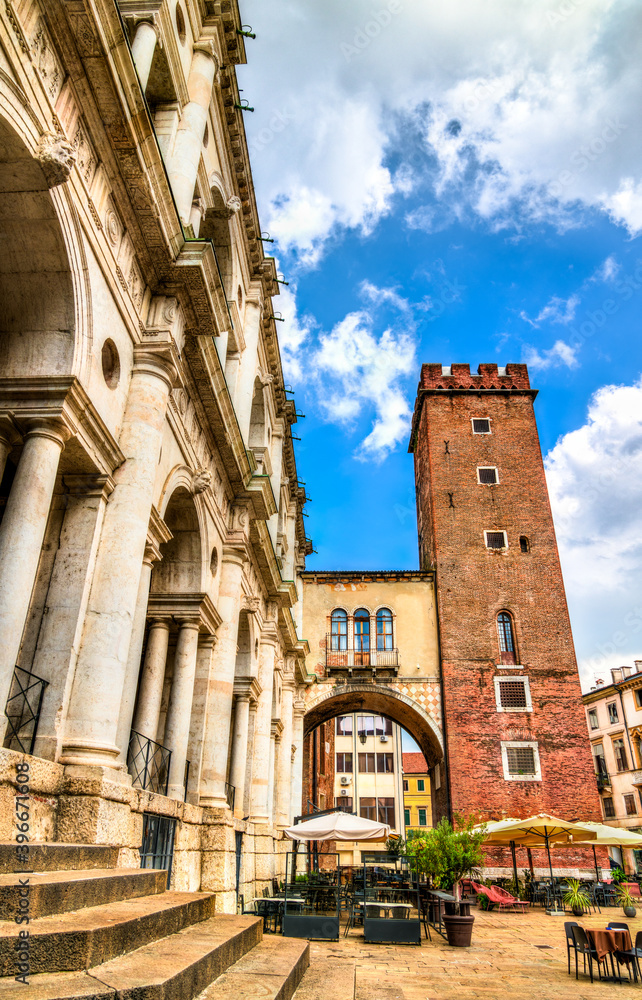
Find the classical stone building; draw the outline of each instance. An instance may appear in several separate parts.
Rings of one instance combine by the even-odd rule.
[[[173,886],[217,890],[217,909],[234,910],[238,889],[252,895],[255,881],[265,885],[280,865],[278,837],[292,816],[292,789],[301,787],[306,642],[302,636],[299,574],[310,546],[303,529],[304,492],[298,483],[291,433],[296,408],[284,389],[272,302],[279,289],[274,262],[263,253],[234,66],[246,58],[236,0],[10,0],[0,8],[0,455],[2,462],[0,552],[0,699],[11,720],[4,738],[3,804],[12,796],[16,761],[31,752],[34,838],[117,844],[121,863],[139,864],[138,848],[155,852],[144,831],[174,845]],[[2,807],[2,840],[12,837],[12,809]]]

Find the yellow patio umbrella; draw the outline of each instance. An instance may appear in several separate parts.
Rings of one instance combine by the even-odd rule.
[[[486,836],[485,843],[494,846],[511,845],[515,878],[517,882],[517,869],[514,846],[519,845],[529,847],[545,847],[548,856],[551,881],[553,877],[550,845],[572,844],[579,842],[580,838],[582,843],[595,841],[597,835],[589,823],[577,823],[542,813],[523,819],[507,819],[486,824],[485,829]]]
[[[582,824],[595,832],[595,837],[587,841],[573,837],[573,844],[590,844],[593,848],[594,859],[597,879],[599,881],[600,877],[595,849],[595,845],[626,847],[642,850],[642,835],[630,830],[615,827],[600,823],[589,822]]]

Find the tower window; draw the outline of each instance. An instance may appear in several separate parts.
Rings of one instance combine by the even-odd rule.
[[[496,467],[478,467],[477,471],[478,475],[478,483],[486,485],[493,485],[498,483],[498,476]]]
[[[376,618],[377,640],[377,650],[383,651],[388,650],[392,650],[393,646],[392,619],[392,613],[388,608],[378,610]]]
[[[472,418],[472,428],[474,434],[491,434],[490,422],[490,418]]]
[[[526,553],[530,551],[530,544],[529,540],[526,536],[522,535],[519,539],[521,553]]]
[[[331,647],[333,651],[343,650],[347,650],[347,614],[345,610],[341,609],[336,609],[332,612],[331,619]]]
[[[508,547],[506,533],[505,531],[484,531],[486,548],[491,549],[507,549]]]
[[[511,615],[507,612],[500,612],[497,617],[497,626],[501,663],[510,665],[516,663],[514,633]]]
[[[514,678],[494,677],[497,710],[501,712],[530,712],[532,708],[528,678]]]
[[[526,781],[541,780],[541,769],[537,742],[501,742],[502,760],[505,780],[520,781]]]

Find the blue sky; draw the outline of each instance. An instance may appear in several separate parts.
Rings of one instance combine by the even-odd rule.
[[[536,407],[576,642],[585,685],[614,665],[642,657],[642,348],[639,335],[642,298],[642,152],[638,63],[642,26],[641,6],[627,0],[487,0],[454,0],[447,5],[304,0],[242,0],[242,15],[258,36],[247,42],[248,66],[238,68],[243,95],[256,110],[245,119],[262,224],[278,242],[267,246],[290,284],[274,302],[286,321],[279,325],[285,373],[307,418],[296,425],[299,473],[310,495],[308,530],[317,548],[308,568],[412,568],[418,566],[412,459],[407,453],[409,419],[422,362],[527,362],[539,396]]]

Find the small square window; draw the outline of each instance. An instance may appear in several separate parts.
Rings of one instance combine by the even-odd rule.
[[[591,730],[596,730],[599,728],[599,724],[598,717],[596,709],[591,709],[588,713],[589,724]]]
[[[609,716],[609,724],[617,724],[619,720],[616,702],[613,703],[609,703],[607,707]]]
[[[478,475],[478,483],[486,485],[493,485],[498,483],[498,475],[496,467],[478,467],[477,471]]]
[[[538,748],[537,742],[511,741],[501,743],[502,760],[505,780],[514,781],[525,781],[542,780]]]
[[[613,800],[611,797],[606,797],[602,799],[603,805],[604,814],[605,818],[615,818],[615,812]]]
[[[409,789],[409,784],[408,780],[403,780],[403,789],[404,791],[408,791]]]
[[[505,549],[508,547],[506,533],[505,531],[484,531],[486,548],[491,549]]]
[[[490,420],[489,418],[472,418],[472,428],[474,434],[491,434]]]
[[[528,678],[514,678],[494,677],[497,710],[506,712],[517,711],[527,712],[532,710],[529,683]]]

